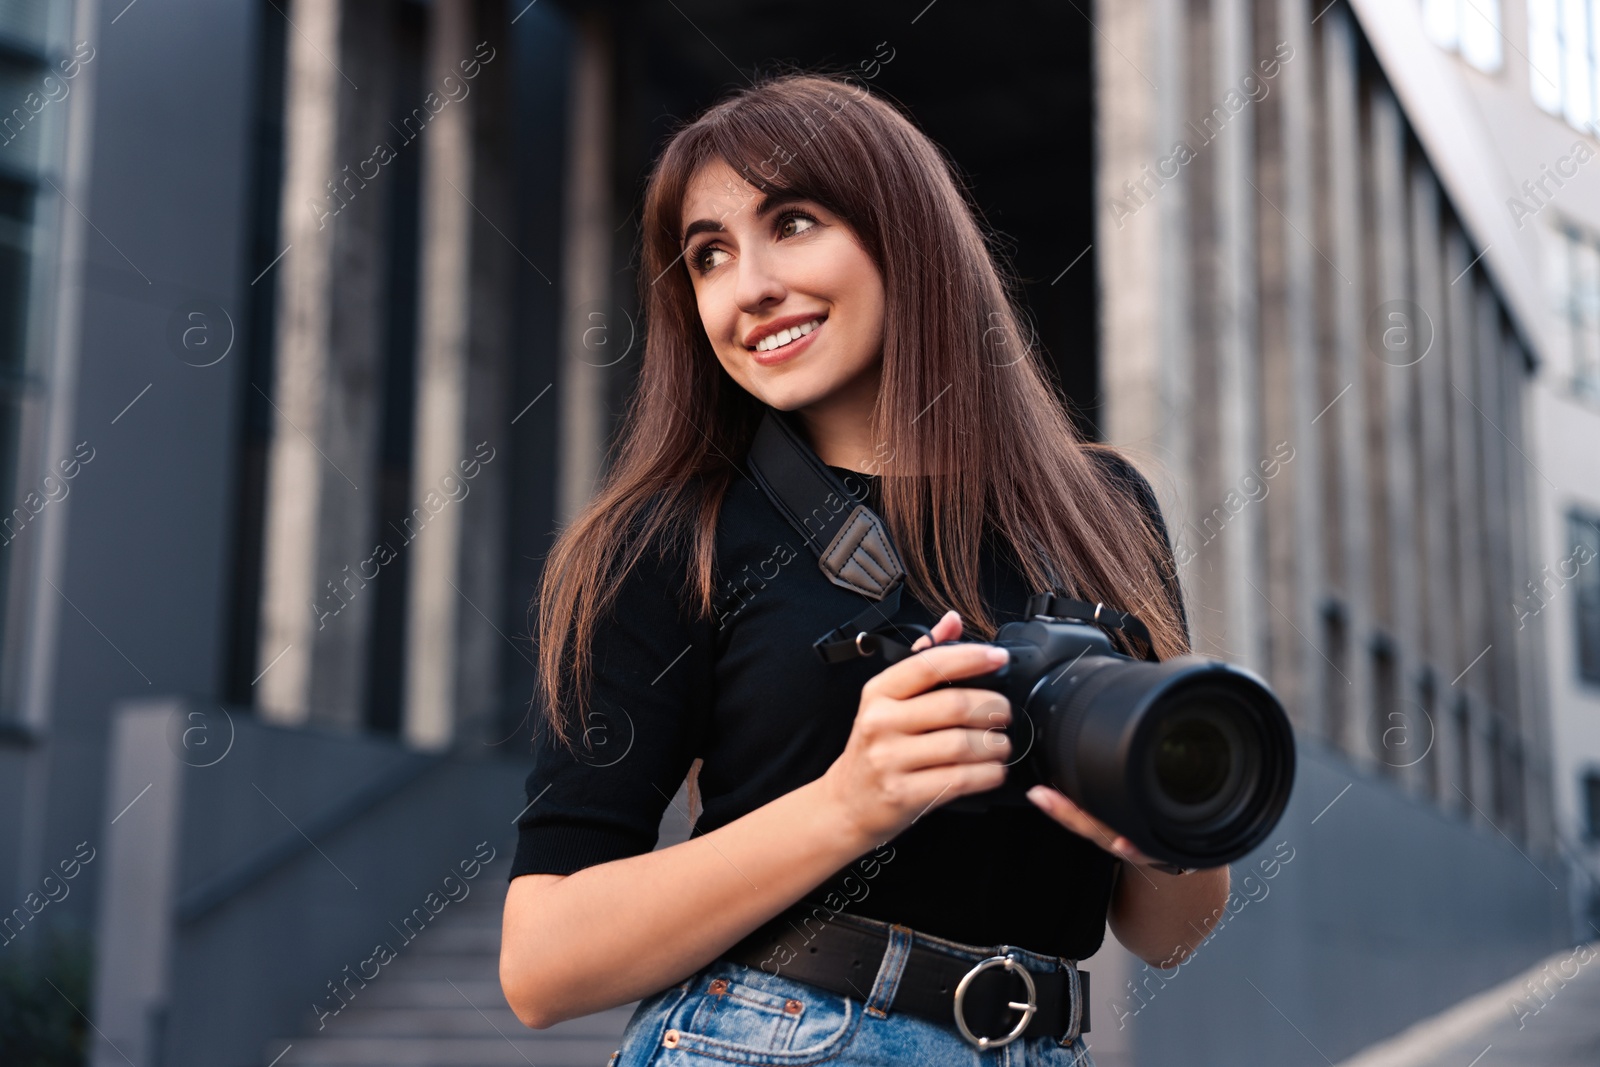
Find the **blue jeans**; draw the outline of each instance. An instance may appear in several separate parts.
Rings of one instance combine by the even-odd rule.
[[[804,982],[725,960],[714,961],[696,974],[641,1001],[625,1029],[621,1045],[605,1067],[710,1067],[717,1063],[790,1067],[883,1067],[963,1065],[985,1067],[1094,1067],[1082,1036],[1064,1044],[1053,1036],[1021,1037],[1005,1045],[980,1051],[959,1033],[953,1018],[946,1024],[884,1007],[892,998],[906,966],[912,934],[905,928],[855,916],[835,916],[834,920],[873,926],[888,935],[889,945],[872,985],[859,997],[836,994]],[[972,951],[947,940],[916,933],[917,944],[975,962],[1003,951]],[[1005,946],[1032,972],[1060,970],[1058,959]]]

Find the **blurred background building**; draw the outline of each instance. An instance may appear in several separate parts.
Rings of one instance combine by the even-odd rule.
[[[1092,1053],[1100,1064],[1322,1063],[1345,1057],[1600,931],[1595,892],[1600,795],[1600,243],[1600,5],[1587,0],[1161,0],[777,5],[698,0],[0,0],[0,618],[0,1026],[81,1036],[86,1060],[156,1064],[605,1062],[629,1010],[528,1033],[506,1009],[496,981],[497,911],[522,796],[532,675],[527,613],[550,536],[589,495],[642,352],[634,251],[644,173],[666,133],[729,88],[790,65],[842,72],[900,102],[956,162],[1020,278],[1038,336],[1085,432],[1124,447],[1156,485],[1173,532],[1198,648],[1260,670],[1285,697],[1301,740],[1297,794],[1273,844],[1239,865],[1224,925],[1177,973],[1146,968],[1111,942],[1094,960]],[[663,846],[687,833],[681,794],[663,826]]]

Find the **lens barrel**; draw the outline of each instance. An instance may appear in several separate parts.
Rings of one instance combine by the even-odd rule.
[[[1291,792],[1295,762],[1294,735],[1281,704],[1262,680],[1247,670],[1192,654],[1160,662],[1135,661],[1124,656],[1087,654],[1050,673],[1030,690],[1024,709],[1037,738],[1037,772],[1091,814],[1124,835],[1149,857],[1186,867],[1215,867],[1237,860],[1262,843],[1283,814]]]

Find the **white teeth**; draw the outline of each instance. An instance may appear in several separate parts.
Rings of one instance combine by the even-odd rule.
[[[808,334],[821,325],[824,319],[818,318],[794,327],[783,330],[765,337],[756,344],[755,351],[760,352],[767,352],[784,346]]]

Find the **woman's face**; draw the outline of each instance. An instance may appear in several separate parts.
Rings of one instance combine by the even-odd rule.
[[[883,345],[884,287],[880,272],[844,220],[814,202],[778,194],[768,198],[720,160],[703,167],[688,184],[683,205],[685,264],[691,277],[700,317],[716,356],[728,374],[749,393],[780,411],[847,405],[865,421],[875,399]]]

